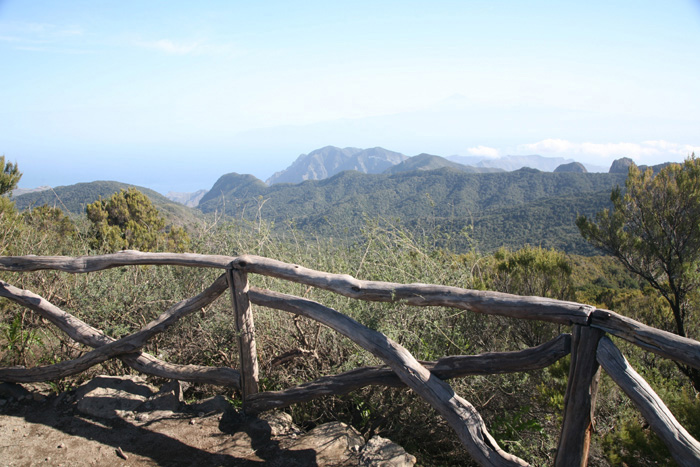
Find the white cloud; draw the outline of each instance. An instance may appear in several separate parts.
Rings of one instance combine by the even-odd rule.
[[[552,152],[557,153],[571,150],[573,143],[565,140],[557,139],[546,139],[535,143],[518,145],[518,150],[521,152]]]
[[[83,32],[82,28],[75,26],[66,27],[52,24],[42,23],[0,23],[0,29],[2,29],[5,35],[0,36],[0,42],[8,43],[14,50],[49,52],[78,54],[85,52],[82,48],[81,39]]]
[[[496,158],[500,155],[498,149],[484,146],[480,145],[481,146],[472,147],[467,149],[467,152],[472,155],[479,156],[483,156],[491,158]]]
[[[41,43],[58,41],[70,37],[83,36],[83,29],[77,25],[66,26],[44,23],[10,23],[2,23],[3,31],[6,33],[10,32],[11,36],[5,36],[6,41],[8,39],[23,41],[31,43]]]
[[[657,148],[662,151],[669,153],[680,155],[685,157],[693,153],[700,156],[700,146],[694,146],[686,144],[682,144],[674,143],[662,140],[657,140],[653,141],[646,141],[642,143],[648,146]]]
[[[637,143],[622,142],[612,143],[573,142],[560,139],[546,139],[535,143],[519,145],[518,150],[522,152],[538,153],[545,155],[552,155],[573,157],[577,156],[594,160],[605,161],[622,157],[628,157],[640,163],[657,163],[666,161],[670,156],[675,160],[681,160],[694,152],[700,155],[700,146],[682,144],[660,140]]]
[[[240,50],[232,44],[213,44],[205,40],[187,41],[175,41],[168,39],[161,39],[152,41],[132,40],[132,44],[136,46],[172,55],[225,55],[230,56],[240,53]]]
[[[200,42],[180,43],[176,43],[170,40],[164,39],[147,42],[136,42],[136,45],[146,48],[164,52],[168,54],[183,55],[191,53],[197,50],[197,49],[201,44]]]

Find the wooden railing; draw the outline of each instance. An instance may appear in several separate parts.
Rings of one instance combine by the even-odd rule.
[[[0,270],[23,272],[48,269],[76,273],[84,273],[128,265],[172,265],[223,269],[223,273],[202,293],[174,305],[136,333],[115,340],[37,295],[0,281],[0,295],[34,311],[58,327],[76,341],[95,349],[73,360],[32,368],[0,368],[0,382],[31,382],[53,380],[77,373],[112,358],[118,358],[140,372],[161,377],[235,387],[241,391],[244,411],[256,413],[331,394],[343,394],[368,385],[408,386],[421,396],[445,418],[474,460],[487,466],[514,466],[529,465],[525,461],[503,451],[489,433],[480,415],[470,403],[455,393],[445,380],[468,375],[525,371],[544,368],[571,352],[571,359],[561,434],[555,461],[556,466],[586,465],[601,366],[631,399],[680,465],[700,465],[700,443],[690,436],[641,376],[635,372],[606,334],[616,336],[657,354],[700,369],[700,342],[656,329],[609,311],[577,303],[436,285],[390,283],[358,280],[348,275],[331,274],[257,256],[223,256],[125,251],[115,254],[87,257],[0,257]],[[330,291],[359,300],[404,303],[416,306],[444,306],[480,313],[570,325],[573,331],[540,346],[520,351],[446,357],[434,362],[418,362],[406,349],[383,334],[361,324],[340,312],[308,299],[249,286],[247,275],[251,273],[278,278]],[[251,303],[304,316],[332,328],[382,360],[388,367],[364,367],[276,392],[258,392],[258,370],[254,323]],[[235,316],[240,362],[239,369],[170,364],[140,350],[151,337],[164,331],[179,319],[207,305],[229,289]]]

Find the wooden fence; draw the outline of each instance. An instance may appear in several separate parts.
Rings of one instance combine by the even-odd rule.
[[[390,283],[358,280],[348,275],[331,274],[257,256],[223,256],[125,251],[120,253],[88,257],[0,257],[0,270],[23,272],[48,269],[76,273],[84,273],[128,265],[173,265],[193,267],[218,268],[224,271],[205,291],[194,297],[179,302],[134,334],[115,340],[33,293],[0,281],[0,295],[34,311],[58,327],[76,341],[95,349],[73,360],[35,368],[0,368],[0,382],[31,382],[53,380],[77,373],[112,358],[118,358],[140,372],[166,378],[236,387],[242,393],[244,410],[253,414],[331,394],[343,394],[368,385],[408,386],[421,396],[445,418],[472,457],[483,466],[522,466],[528,463],[503,451],[489,433],[480,415],[470,403],[455,393],[445,380],[468,375],[524,371],[545,368],[569,353],[571,358],[561,435],[555,461],[556,466],[586,465],[601,366],[630,398],[666,445],[679,465],[700,466],[700,444],[688,434],[646,382],[628,363],[606,334],[616,336],[657,354],[700,369],[700,342],[656,329],[609,311],[577,303],[436,285]],[[383,334],[367,327],[337,311],[307,299],[249,286],[247,275],[252,273],[278,278],[330,291],[359,300],[404,303],[416,306],[444,306],[480,313],[570,325],[573,331],[540,346],[520,351],[446,357],[434,362],[418,362],[406,349]],[[251,304],[282,310],[312,319],[337,331],[382,360],[387,367],[364,367],[277,392],[259,392],[254,322]],[[211,303],[229,289],[236,323],[240,361],[239,369],[170,364],[140,350],[150,338],[165,330],[179,319]]]

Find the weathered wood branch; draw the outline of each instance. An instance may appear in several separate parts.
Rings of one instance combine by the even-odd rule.
[[[686,364],[692,367],[700,369],[700,342],[648,326],[632,319],[607,310],[597,309],[592,313],[590,325],[664,357]]]
[[[451,356],[440,359],[435,362],[419,362],[433,374],[443,380],[474,375],[485,375],[538,370],[549,366],[569,353],[571,344],[571,335],[563,334],[552,340],[536,347],[514,352],[497,352],[463,356]],[[295,403],[304,402],[326,395],[341,395],[371,385],[394,387],[406,387],[400,378],[389,368],[385,366],[359,368],[336,375],[323,377],[311,382],[281,391],[259,393],[249,398],[248,404],[252,411],[259,412],[286,407]]]
[[[561,435],[554,465],[560,467],[578,466],[585,467],[588,462],[588,455],[594,420],[594,411],[600,373],[598,363],[596,359],[596,351],[600,338],[605,334],[600,330],[589,327],[574,325],[572,334],[571,355],[571,363],[564,403],[565,407]]]
[[[600,364],[610,376],[622,389],[638,408],[653,430],[666,445],[675,461],[681,466],[700,466],[700,444],[680,425],[664,403],[648,384],[629,364],[619,350],[609,338],[605,337],[599,341],[597,352],[597,358]]]
[[[105,335],[99,330],[50,303],[42,297],[30,291],[18,288],[0,280],[0,295],[32,310],[55,325],[75,341],[94,348],[116,341]],[[240,375],[237,370],[225,367],[211,367],[195,365],[181,365],[165,362],[145,352],[119,356],[126,364],[143,373],[161,377],[200,383],[240,387]],[[211,286],[223,293],[227,285],[223,275]]]
[[[100,330],[89,325],[83,321],[62,310],[40,296],[30,291],[18,288],[0,280],[0,296],[7,298],[35,312],[56,326],[65,333],[72,339],[82,344],[95,348],[107,344],[114,340],[103,334]]]
[[[141,252],[134,250],[125,250],[116,253],[101,255],[77,257],[55,256],[35,256],[31,255],[15,257],[8,256],[0,257],[0,270],[24,272],[50,269],[73,273],[87,273],[117,267],[131,265],[171,265],[210,268],[226,268],[235,258],[230,256],[183,253],[163,253]]]
[[[235,316],[235,324],[239,354],[241,377],[241,390],[244,409],[246,408],[247,399],[251,395],[258,393],[258,365],[255,336],[255,330],[252,309],[248,297],[249,285],[246,273],[229,268],[226,273],[227,280],[229,285],[230,296]]]
[[[524,461],[503,451],[489,434],[481,417],[473,406],[455,393],[449,385],[433,375],[424,367],[404,348],[381,333],[368,328],[349,317],[313,301],[289,295],[259,289],[251,288],[249,295],[251,302],[271,308],[286,311],[313,319],[331,328],[347,337],[385,362],[399,377],[403,382],[427,401],[442,415],[457,434],[460,440],[473,458],[483,466],[520,466],[528,464]]]
[[[99,331],[48,302],[38,295],[12,286],[0,281],[0,295],[8,298],[33,310],[53,323],[76,341],[97,348],[76,359],[51,365],[27,369],[21,368],[8,368],[0,369],[0,380],[14,382],[36,382],[56,379],[80,372],[107,359],[126,354],[125,358],[139,366],[141,370],[148,370],[150,366],[161,377],[177,371],[188,371],[188,377],[183,379],[189,380],[198,379],[204,376],[215,376],[218,381],[226,381],[235,385],[239,380],[238,375],[229,371],[215,371],[188,365],[173,365],[158,361],[154,356],[132,355],[154,335],[165,330],[179,319],[211,303],[227,289],[227,278],[222,274],[211,286],[197,296],[182,301],[172,307],[139,331],[122,339],[116,340],[104,335]]]
[[[596,308],[587,305],[538,297],[526,297],[496,292],[471,290],[454,287],[423,284],[405,284],[358,280],[348,275],[326,273],[271,259],[250,255],[237,257],[232,263],[235,268],[245,271],[275,277],[332,291],[348,297],[367,301],[400,302],[418,306],[446,306],[480,313],[500,315],[523,319],[539,320],[563,324],[587,324],[589,315]]]
[[[189,364],[185,365],[175,364],[163,361],[145,352],[137,354],[130,354],[119,356],[129,366],[142,373],[164,378],[182,380],[196,383],[218,385],[232,387],[240,390],[240,372],[235,369],[227,367],[213,367]]]
[[[175,265],[196,267],[225,268],[233,261],[234,267],[242,271],[263,274],[326,289],[354,298],[372,301],[401,301],[420,306],[447,306],[475,311],[481,313],[496,314],[526,319],[535,319],[564,324],[576,323],[585,324],[593,307],[580,304],[536,297],[523,297],[493,292],[475,291],[452,287],[421,284],[397,284],[358,280],[348,275],[331,274],[252,255],[237,257],[211,255],[163,253],[150,253],[129,250],[112,254],[81,257],[39,256],[0,257],[0,269],[12,271],[33,271],[45,269],[53,269],[73,273],[89,272],[126,265]]]

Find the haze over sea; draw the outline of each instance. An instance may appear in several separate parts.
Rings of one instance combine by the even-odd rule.
[[[700,2],[696,0],[555,2],[549,1],[319,2],[233,2],[125,1],[117,2],[0,0],[0,104],[0,151],[24,173],[19,187],[54,186],[108,179],[149,187],[161,192],[207,189],[225,172],[250,173],[263,180],[290,165],[297,156],[323,146],[382,147],[411,156],[421,153],[493,157],[514,154],[537,154],[569,158],[607,168],[614,158],[631,157],[640,165],[682,160],[693,152],[700,154]]]

